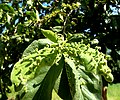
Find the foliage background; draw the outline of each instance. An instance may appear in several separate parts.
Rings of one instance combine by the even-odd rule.
[[[14,65],[21,57],[23,52],[28,45],[34,40],[36,40],[44,37],[41,33],[40,28],[47,29],[51,29],[60,33],[60,34],[77,33],[83,34],[87,36],[88,40],[97,39],[99,40],[99,44],[98,44],[101,48],[101,52],[111,55],[112,59],[108,61],[109,66],[112,70],[115,80],[114,78],[114,83],[116,83],[120,82],[119,76],[120,74],[120,40],[119,36],[120,28],[120,14],[119,16],[120,11],[119,6],[120,8],[120,4],[119,0],[65,0],[0,0],[0,67],[0,80],[1,78],[0,85],[0,93],[1,93],[3,97],[1,98],[6,98],[6,96],[5,92],[7,91],[7,86],[11,85],[10,76],[12,69]]]

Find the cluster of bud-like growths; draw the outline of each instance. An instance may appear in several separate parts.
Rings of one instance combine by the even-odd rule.
[[[71,43],[65,43],[63,47],[62,48],[61,52],[66,56],[64,57],[67,57],[73,60],[76,65],[76,68],[80,68],[78,67],[83,66],[83,69],[84,67],[86,71],[96,73],[94,74],[99,74],[104,76],[106,80],[110,82],[113,81],[113,76],[112,76],[110,68],[107,65],[107,56],[101,52],[99,52],[99,48],[96,47],[95,49],[91,48],[89,44],[87,45],[84,44],[80,42],[73,42]]]

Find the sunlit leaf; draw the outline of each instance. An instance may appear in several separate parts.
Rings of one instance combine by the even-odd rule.
[[[98,80],[102,78],[99,76],[94,77],[94,74],[90,73],[91,72],[82,71],[82,69],[76,69],[76,67],[73,61],[67,58],[66,59],[66,63],[67,63],[66,67],[68,79],[70,87],[72,94],[72,98],[76,100],[83,100],[85,99],[94,100],[92,99],[97,100],[101,100],[101,90],[102,86],[100,80]],[[94,82],[99,82],[96,84],[94,84]],[[100,85],[97,85],[98,84]]]
[[[50,30],[47,30],[41,29],[41,31],[45,37],[52,41],[53,42],[57,43],[58,42],[58,38],[57,34]]]
[[[46,39],[38,39],[40,40],[35,40],[27,47],[23,53],[23,56],[28,56],[28,55],[33,53],[37,50],[35,49],[39,50],[44,48],[47,44],[51,44],[52,42],[50,40]]]

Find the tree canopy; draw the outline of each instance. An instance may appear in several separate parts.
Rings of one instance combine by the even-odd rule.
[[[119,78],[120,72],[120,40],[119,36],[120,30],[120,1],[118,0],[0,0],[0,67],[0,74],[1,72],[0,79],[1,79],[0,86],[0,93],[3,99],[7,98],[6,95],[6,91],[9,91],[8,86],[11,86],[11,82],[10,77],[12,69],[16,62],[18,62],[22,55],[25,49],[35,40],[41,39],[46,37],[42,34],[42,29],[51,30],[54,32],[57,32],[59,36],[64,36],[62,37],[66,39],[69,34],[75,34],[77,33],[83,35],[87,38],[85,42],[91,41],[94,39],[100,43],[96,44],[90,42],[92,47],[94,48],[96,45],[101,47],[100,52],[104,52],[103,53],[111,56],[111,57],[108,61],[108,65],[112,70],[112,72],[114,76],[114,83],[119,82],[120,82]],[[75,37],[78,38],[80,37]]]

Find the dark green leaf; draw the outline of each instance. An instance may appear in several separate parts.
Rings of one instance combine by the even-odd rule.
[[[60,97],[61,98],[64,100],[72,100],[72,96],[71,95],[69,84],[67,75],[65,65],[64,65],[63,69],[56,82],[54,88],[57,93]]]
[[[2,9],[7,12],[14,13],[14,11],[13,7],[9,6],[11,5],[4,4],[0,4],[0,9]]]
[[[36,13],[32,11],[26,11],[26,16],[29,17],[31,18],[29,19],[36,19]]]
[[[34,97],[33,100],[51,100],[52,92],[52,91],[54,87],[55,82],[59,75],[60,75],[62,68],[63,70],[64,62],[64,58],[62,57],[60,61],[58,63],[59,65],[54,64],[50,69],[42,82],[40,87]]]

